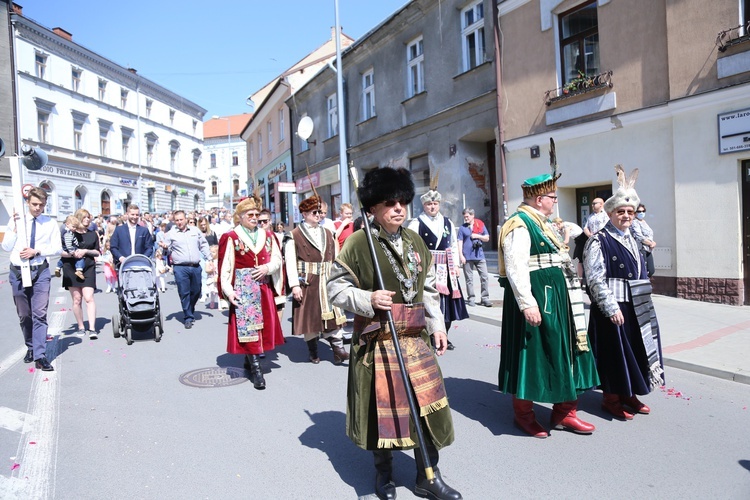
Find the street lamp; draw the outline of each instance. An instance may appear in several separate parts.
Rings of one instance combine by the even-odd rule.
[[[232,160],[231,155],[229,150],[227,155],[229,156],[228,163],[229,187],[229,208],[231,212],[233,208],[233,179],[231,170],[232,166]],[[227,117],[220,117],[217,115],[213,115],[211,119],[220,120],[225,120],[227,123],[227,146],[231,149],[231,142],[230,119]]]

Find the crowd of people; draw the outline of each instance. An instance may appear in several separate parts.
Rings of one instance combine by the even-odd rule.
[[[301,222],[290,231],[276,222],[257,195],[241,200],[234,211],[188,212],[178,210],[156,217],[131,204],[123,217],[95,218],[85,209],[79,210],[61,227],[43,213],[47,194],[35,187],[27,198],[26,240],[16,237],[20,216],[15,212],[1,246],[10,253],[10,281],[27,351],[25,361],[44,371],[54,370],[45,353],[51,275],[47,258],[60,256],[62,285],[71,293],[77,335],[97,339],[95,300],[97,262],[101,262],[108,292],[117,288],[117,269],[133,254],[145,255],[156,261],[158,292],[166,292],[167,275],[172,274],[180,300],[184,328],[194,328],[196,303],[204,300],[209,308],[228,308],[227,353],[241,355],[255,390],[267,388],[262,358],[285,341],[280,320],[286,303],[291,301],[292,334],[305,339],[310,363],[320,364],[319,339],[329,342],[334,365],[349,361],[346,433],[357,446],[373,452],[377,497],[396,499],[392,451],[414,449],[417,468],[415,494],[440,499],[461,499],[461,494],[444,482],[437,466],[441,450],[455,440],[449,402],[437,358],[454,347],[448,336],[452,322],[469,318],[468,307],[491,307],[484,244],[489,243],[489,230],[469,206],[463,210],[463,224],[457,226],[440,211],[442,199],[435,182],[420,198],[424,213],[408,221],[408,209],[415,195],[414,181],[406,169],[381,168],[368,172],[357,193],[368,220],[354,219],[354,206],[344,202],[335,221],[327,218],[327,205],[317,194],[300,201]],[[634,188],[637,171],[629,177],[618,167],[618,189],[608,200],[594,199],[591,214],[583,228],[554,216],[558,175],[542,174],[522,184],[523,202],[499,230],[499,275],[504,291],[498,388],[511,397],[515,425],[531,436],[545,439],[550,431],[536,420],[534,402],[553,404],[548,428],[590,435],[596,427],[577,416],[579,394],[598,387],[602,392],[602,409],[621,421],[652,411],[638,398],[664,383],[659,328],[651,299],[653,232],[644,219],[645,209]],[[581,277],[593,304],[586,324]],[[347,313],[352,321],[351,348],[346,351]],[[413,398],[419,413],[411,426],[409,398]],[[475,299],[474,272],[480,277],[479,299]],[[30,265],[31,281],[24,281],[25,261]],[[466,296],[458,282],[463,269]],[[571,259],[570,245],[577,247]]]

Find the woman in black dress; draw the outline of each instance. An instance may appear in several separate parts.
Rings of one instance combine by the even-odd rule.
[[[88,333],[90,339],[99,338],[96,329],[96,306],[94,300],[94,294],[96,287],[96,257],[100,256],[99,236],[95,231],[87,230],[84,234],[76,234],[79,249],[72,253],[62,252],[63,265],[62,278],[62,286],[69,291],[72,298],[72,308],[78,327],[76,335],[82,337]],[[91,215],[86,209],[79,209],[74,214],[81,222],[84,228],[88,228],[91,221]],[[84,277],[83,281],[76,276],[74,264],[76,259],[85,258],[85,262],[83,271]],[[89,325],[89,329],[85,330],[83,318],[82,300],[86,302],[86,307]]]
[[[217,235],[210,227],[207,217],[200,217],[198,220],[198,227],[205,237],[209,246],[213,246],[219,244]]]

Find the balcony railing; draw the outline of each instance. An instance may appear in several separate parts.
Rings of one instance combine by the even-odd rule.
[[[574,79],[562,86],[545,92],[545,104],[549,106],[553,103],[590,92],[605,88],[613,88],[612,77],[613,72],[611,70],[594,76],[581,76]]]
[[[750,21],[749,23],[719,32],[715,42],[717,47],[720,52],[725,52],[730,47],[750,40]]]

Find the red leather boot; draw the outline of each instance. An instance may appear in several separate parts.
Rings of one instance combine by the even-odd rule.
[[[634,415],[625,410],[620,401],[620,395],[609,393],[603,393],[602,409],[606,411],[618,419],[623,420],[633,420]]]
[[[548,433],[536,419],[533,409],[533,402],[529,400],[525,400],[519,399],[513,396],[514,423],[522,430],[533,437],[540,438],[544,438],[548,437]]]
[[[551,426],[557,430],[566,430],[580,434],[591,434],[595,430],[595,426],[591,424],[581,420],[577,416],[577,400],[567,402],[554,404],[551,419]]]
[[[634,395],[627,397],[620,395],[619,400],[621,404],[626,405],[635,411],[635,413],[644,414],[650,414],[650,408],[639,400],[637,399],[636,395]]]

